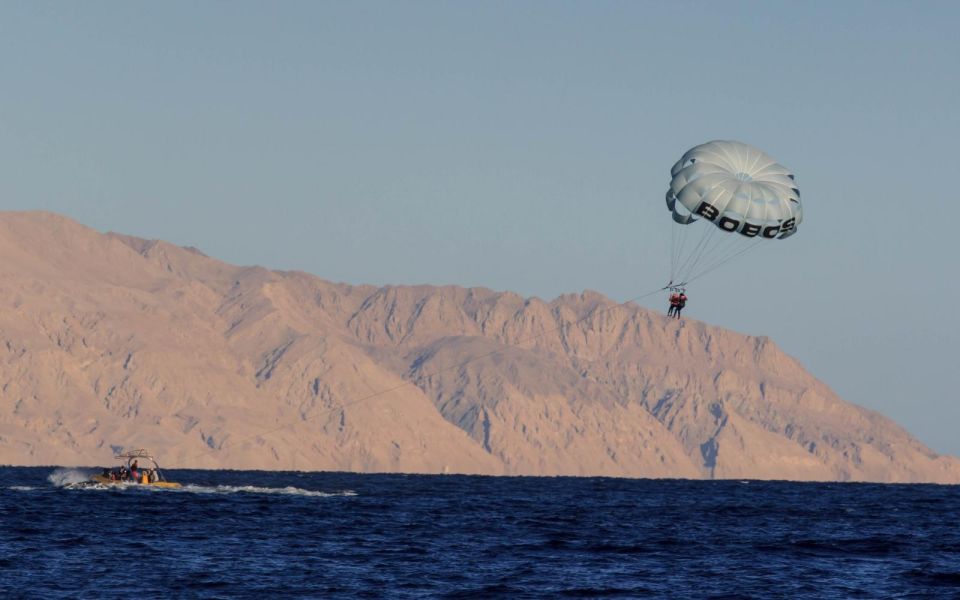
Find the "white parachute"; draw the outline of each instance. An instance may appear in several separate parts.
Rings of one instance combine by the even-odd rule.
[[[666,195],[666,203],[675,224],[672,237],[670,286],[681,286],[713,270],[766,240],[787,238],[795,233],[802,220],[802,209],[799,189],[794,174],[764,152],[741,142],[717,140],[698,145],[686,152],[671,170],[671,183]],[[699,236],[689,234],[691,230],[699,230]],[[689,238],[699,237],[697,242]]]

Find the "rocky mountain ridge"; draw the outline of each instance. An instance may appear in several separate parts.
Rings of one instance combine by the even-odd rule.
[[[656,477],[960,482],[960,459],[936,455],[891,421],[870,410],[845,403],[768,339],[745,336],[688,319],[677,321],[634,304],[619,305],[597,293],[568,294],[549,302],[480,288],[417,286],[354,286],[329,282],[308,274],[228,265],[193,249],[112,233],[102,234],[56,214],[0,212],[0,464],[109,464],[115,448],[148,446],[172,466],[447,473]]]

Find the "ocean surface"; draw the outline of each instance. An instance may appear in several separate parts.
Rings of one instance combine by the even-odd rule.
[[[592,478],[510,478],[236,471],[168,471],[167,478],[186,484],[180,491],[131,487],[79,489],[71,485],[95,470],[0,467],[0,598],[123,597],[273,598],[280,597],[351,598],[775,597],[792,598],[959,597],[960,589],[960,486],[819,484],[746,481],[689,481]]]

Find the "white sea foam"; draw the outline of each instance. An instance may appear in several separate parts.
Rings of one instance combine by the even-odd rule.
[[[211,494],[230,494],[239,493],[262,494],[289,495],[312,497],[356,496],[355,492],[348,490],[333,492],[327,492],[312,490],[308,490],[291,486],[279,488],[252,486],[232,486],[228,485],[206,486],[188,484],[178,490],[184,492]]]
[[[122,492],[126,490],[141,490],[145,492],[155,492],[168,491],[165,489],[152,486],[141,485],[134,482],[123,481],[113,482],[109,484],[105,484],[91,481],[83,481],[79,482],[64,484],[64,488],[73,490],[100,491]]]
[[[9,486],[8,489],[16,491],[32,491],[37,489],[36,487],[30,486],[15,485],[13,486]]]
[[[73,468],[60,468],[51,473],[47,478],[50,483],[57,487],[65,487],[88,481],[95,471],[85,470]]]

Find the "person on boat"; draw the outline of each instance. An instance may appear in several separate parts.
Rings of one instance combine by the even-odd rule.
[[[139,482],[140,474],[137,460],[134,460],[131,465],[130,474],[131,479],[135,482]]]
[[[672,317],[676,311],[676,308],[679,301],[679,294],[675,291],[670,294],[669,300],[668,317]]]
[[[676,318],[679,319],[681,311],[685,306],[687,299],[687,297],[684,291],[680,291],[674,313]]]

